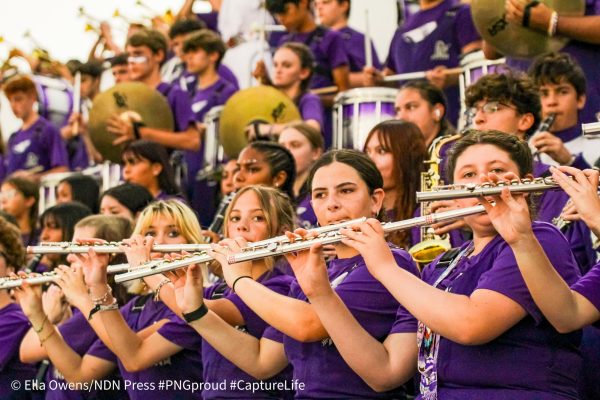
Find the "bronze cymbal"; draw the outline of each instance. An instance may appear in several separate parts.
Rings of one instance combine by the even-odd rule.
[[[112,143],[117,137],[106,130],[108,119],[113,115],[118,115],[122,118],[130,118],[137,119],[138,115],[142,122],[149,127],[172,131],[174,127],[174,122],[171,110],[166,98],[156,90],[141,82],[128,82],[118,84],[100,94],[94,99],[90,114],[88,125],[91,139],[97,149],[106,160],[119,163],[123,145],[116,146]]]
[[[286,123],[301,119],[301,115],[292,100],[283,93],[272,86],[258,86],[237,92],[226,102],[221,115],[219,129],[219,137],[225,153],[230,158],[236,158],[241,149],[246,146],[247,142],[245,130],[248,124],[255,120],[261,120],[270,123]]]
[[[531,58],[547,52],[559,51],[568,43],[569,39],[558,36],[550,38],[546,33],[511,23],[505,20],[505,0],[471,0],[471,10],[474,23],[481,36],[489,43],[505,55],[517,58]],[[585,0],[542,0],[540,1],[558,12],[559,16],[583,16],[585,11]]]

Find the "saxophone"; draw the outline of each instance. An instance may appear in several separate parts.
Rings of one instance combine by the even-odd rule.
[[[435,235],[433,227],[422,226],[420,229],[420,242],[412,246],[408,252],[421,268],[433,261],[437,256],[449,250],[451,246],[448,234],[440,235]],[[442,148],[446,143],[459,139],[462,134],[447,135],[436,138],[431,145],[429,151],[430,159],[423,162],[429,166],[427,171],[421,173],[421,191],[431,191],[434,187],[444,185],[444,183],[440,175],[440,164],[442,160],[440,153]],[[421,216],[432,214],[428,203],[423,202],[420,206]]]

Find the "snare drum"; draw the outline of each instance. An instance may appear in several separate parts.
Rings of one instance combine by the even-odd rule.
[[[64,80],[38,75],[31,76],[36,86],[38,97],[38,113],[52,123],[58,129],[67,124],[68,120],[73,108],[73,90],[70,84]]]
[[[224,107],[223,105],[211,108],[204,116],[204,123],[206,127],[203,146],[203,163],[196,179],[198,180],[214,179],[214,176],[220,167],[226,160],[225,154],[219,140],[219,126],[221,114]]]
[[[370,87],[352,89],[341,93],[336,96],[333,111],[333,149],[339,149],[346,148],[362,151],[367,135],[374,126],[380,122],[394,118],[396,114],[395,109],[395,100],[398,90],[392,88]]]

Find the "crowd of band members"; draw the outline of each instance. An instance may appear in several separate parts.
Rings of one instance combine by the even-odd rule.
[[[275,87],[296,104],[303,120],[287,124],[252,123],[246,133],[250,141],[235,159],[225,160],[219,181],[195,179],[203,164],[204,115],[241,89],[235,75],[221,62],[228,51],[251,34],[246,21],[225,18],[246,9],[259,13],[258,2],[223,0],[217,20],[190,14],[192,1],[187,1],[166,35],[157,30],[132,25],[124,52],[109,59],[115,82],[140,81],[165,96],[175,119],[174,131],[138,126],[116,116],[106,123],[117,144],[125,144],[121,157],[123,183],[102,192],[95,178],[78,173],[62,180],[56,189],[57,204],[39,212],[39,180],[53,172],[80,171],[102,159],[89,136],[87,123],[92,101],[99,94],[102,60],[92,59],[74,66],[72,73],[81,73],[83,108],[57,127],[36,112],[36,86],[30,78],[16,75],[1,85],[22,128],[8,137],[0,189],[0,278],[22,271],[58,273],[57,283],[46,289],[27,285],[13,291],[0,290],[0,397],[5,398],[160,398],[166,394],[146,388],[162,379],[202,381],[209,385],[201,392],[168,392],[181,398],[386,398],[595,399],[600,392],[598,358],[600,306],[597,252],[593,242],[600,232],[597,164],[600,159],[600,145],[582,136],[581,123],[593,122],[600,96],[596,74],[599,1],[588,0],[584,17],[560,17],[559,33],[573,39],[561,53],[545,54],[527,62],[511,59],[467,88],[463,101],[469,126],[457,133],[460,104],[456,79],[444,70],[458,66],[461,55],[482,49],[489,58],[500,54],[481,40],[472,22],[469,5],[447,0],[420,0],[394,35],[385,61],[381,63],[373,46],[373,66],[365,66],[364,35],[349,27],[350,0],[266,0],[268,15],[286,28],[284,35],[272,35],[273,73],[260,61],[253,72],[258,82]],[[491,207],[485,199],[444,200],[429,204],[432,213],[483,203],[488,213],[434,225],[436,235],[448,235],[452,249],[426,266],[415,264],[407,250],[422,240],[419,227],[383,236],[381,221],[406,220],[423,212],[415,197],[434,150],[441,154],[440,177],[445,183],[462,184],[552,176],[563,189],[532,196],[503,192]],[[336,86],[338,90],[389,84],[385,75],[426,70],[428,79],[397,84],[396,118],[376,124],[369,133],[361,150],[331,149],[333,96],[312,94],[312,89]],[[102,254],[26,256],[23,247],[41,242],[78,241],[85,244],[93,239],[126,243],[125,255],[132,268],[163,255],[151,252],[152,244],[221,242],[209,252],[216,261],[118,286],[106,272],[108,266],[125,260]],[[293,231],[305,238],[309,229],[361,217],[368,217],[335,246],[315,246],[292,255],[230,265],[226,258],[250,243]],[[34,393],[11,390],[10,381],[36,378],[41,381],[85,382],[102,380],[138,382],[138,387],[94,393],[60,389]],[[219,387],[220,380],[270,383],[266,390],[252,393]],[[234,193],[224,215],[223,237],[207,230],[223,198]],[[531,8],[531,27],[545,32],[549,8],[542,3]],[[182,153],[187,173],[178,180],[171,162],[173,151]],[[524,11],[517,0],[507,0],[507,19],[517,22]],[[278,390],[276,383],[296,379],[307,386],[295,392]],[[117,54],[107,24],[97,42]],[[555,119],[547,132],[537,129],[551,114]],[[558,229],[557,218],[569,221]]]

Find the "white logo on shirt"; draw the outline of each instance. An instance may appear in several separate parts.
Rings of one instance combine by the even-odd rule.
[[[36,167],[37,166],[39,162],[39,158],[36,154],[32,153],[28,153],[27,156],[25,164],[25,167],[28,168]]]
[[[335,345],[334,344],[331,338],[327,337],[329,338],[326,338],[321,341],[322,347],[331,346]]]
[[[21,154],[25,152],[29,147],[31,144],[31,140],[27,139],[29,140],[25,140],[13,146],[13,152],[16,154]]]
[[[439,40],[435,42],[434,51],[430,59],[433,60],[449,60],[449,50],[451,45],[444,42],[440,40]]]
[[[410,43],[419,43],[426,39],[429,35],[437,29],[437,21],[432,21],[421,26],[410,31],[404,33],[403,36],[404,41]]]
[[[203,100],[192,104],[192,109],[194,113],[197,113],[206,107],[208,100]]]

